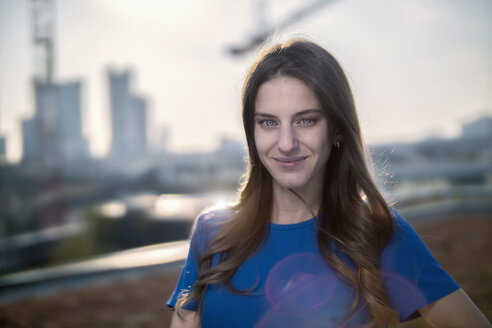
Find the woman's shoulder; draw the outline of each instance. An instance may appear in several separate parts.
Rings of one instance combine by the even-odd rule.
[[[402,239],[416,239],[420,242],[420,238],[415,230],[411,224],[393,207],[389,207],[389,209],[393,219],[393,233],[390,242],[394,242],[398,241]]]
[[[224,223],[229,221],[233,218],[234,210],[230,207],[223,207],[221,208],[217,208],[207,209],[197,216],[191,235],[192,243],[196,245],[202,249],[206,247],[213,238]]]
[[[402,319],[406,320],[412,317],[413,313],[423,306],[427,305],[459,288],[458,284],[452,278],[440,265],[432,255],[419,235],[407,220],[394,209],[390,208],[394,223],[393,235],[386,247],[382,250],[379,264],[383,282],[391,300],[392,306],[400,312]]]
[[[196,229],[210,228],[215,226],[219,226],[225,222],[231,220],[234,214],[234,210],[230,207],[221,207],[219,208],[211,208],[206,210],[199,214],[197,218],[195,223]]]
[[[396,258],[408,261],[412,258],[418,261],[422,261],[428,258],[431,258],[430,253],[422,239],[410,223],[395,209],[390,207],[390,211],[393,218],[393,233],[387,245],[382,251],[382,259],[390,257],[392,261]]]

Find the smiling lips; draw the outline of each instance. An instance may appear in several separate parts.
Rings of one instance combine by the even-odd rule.
[[[276,161],[275,162],[279,164],[279,166],[285,169],[292,169],[297,167],[303,163],[306,158],[307,160],[307,156],[298,156],[296,157],[278,157],[272,158]]]

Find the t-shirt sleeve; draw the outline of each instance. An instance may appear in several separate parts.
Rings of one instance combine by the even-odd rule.
[[[391,240],[381,254],[380,267],[383,282],[388,293],[392,307],[399,312],[401,321],[406,321],[419,316],[417,310],[445,296],[458,289],[459,285],[455,281],[440,265],[432,255],[416,232],[405,219],[392,209],[394,220],[394,231]]]
[[[198,250],[197,248],[200,243],[200,228],[202,217],[199,217],[192,233],[188,255],[183,267],[175,289],[165,304],[174,310],[177,302],[182,295],[190,291],[198,277],[197,254]],[[198,305],[196,301],[189,302],[182,308],[193,311],[197,311]]]

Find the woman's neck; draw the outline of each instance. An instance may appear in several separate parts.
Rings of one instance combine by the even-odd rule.
[[[318,213],[322,196],[322,192],[312,188],[308,190],[292,190],[280,186],[274,182],[273,185],[273,198],[272,219],[272,223],[281,224],[292,224],[302,222],[308,220]]]

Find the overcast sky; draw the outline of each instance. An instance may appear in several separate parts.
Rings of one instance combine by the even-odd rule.
[[[238,58],[228,55],[225,49],[230,45],[242,43],[248,35],[259,28],[253,0],[72,0],[56,2],[56,52],[55,78],[60,82],[83,80],[83,127],[94,155],[103,156],[109,147],[110,137],[108,89],[106,67],[131,68],[135,71],[133,86],[135,92],[149,99],[149,134],[155,140],[166,125],[169,132],[169,147],[176,151],[207,150],[216,146],[221,136],[243,138],[240,116],[240,93],[245,74],[254,57],[254,53]],[[409,1],[387,0],[334,0],[277,35],[280,40],[292,34],[305,36],[322,45],[338,58],[350,78],[367,143],[419,140],[431,136],[456,136],[462,123],[492,112],[492,0],[417,0]],[[30,77],[34,70],[34,57],[30,39],[29,2],[25,0],[0,0],[0,134],[7,138],[8,159],[15,161],[21,157],[21,120],[32,116],[34,112]],[[270,25],[309,1],[274,0],[266,7],[265,16]]]

